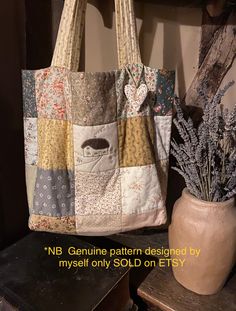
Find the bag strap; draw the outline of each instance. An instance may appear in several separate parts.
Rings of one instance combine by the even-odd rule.
[[[115,0],[116,24],[117,39],[118,57],[118,62],[119,68],[121,68],[128,64],[137,63],[141,63],[140,49],[138,41],[138,37],[137,33],[136,22],[134,11],[134,5],[133,0]]]
[[[56,43],[52,60],[51,66],[65,67],[71,70],[78,70],[82,38],[85,20],[85,16],[87,3],[87,0],[65,0],[60,23],[58,31]]]
[[[77,71],[79,66],[81,46],[82,39],[85,22],[85,16],[87,4],[87,0],[65,0],[64,6],[59,27],[55,48],[51,65],[55,66],[68,68],[70,70]],[[118,62],[119,68],[123,68],[125,65],[133,63],[141,63],[140,51],[138,41],[135,17],[134,13],[133,0],[115,0],[116,29],[117,37]]]

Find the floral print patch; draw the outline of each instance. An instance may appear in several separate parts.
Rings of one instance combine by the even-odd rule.
[[[99,233],[99,235],[109,235],[117,233],[121,231],[122,231],[122,215],[120,214],[97,214],[93,215],[89,214],[90,215],[76,215],[76,224],[77,232],[83,235],[87,235],[85,234],[91,235],[91,232],[96,232],[96,234]]]
[[[146,84],[142,84],[138,87],[133,86],[135,85],[125,85],[125,86],[124,90],[129,103],[131,106],[135,111],[139,111],[141,108],[141,107],[147,96],[148,90]]]
[[[171,115],[172,111],[174,92],[175,79],[175,75],[174,71],[160,70],[153,69],[148,67],[136,64],[127,66],[127,69],[123,69],[122,71],[116,73],[116,83],[117,105],[117,118],[120,119],[120,118],[124,119],[139,116],[149,116],[153,114],[162,116],[167,115]],[[124,88],[128,85],[133,88],[134,87],[139,88],[143,84],[147,85],[148,93],[146,99],[141,109],[137,110],[133,109],[133,105],[129,101],[125,95]]]
[[[137,86],[141,83],[141,81],[145,80],[144,76],[145,72],[145,66],[144,66],[141,64],[130,64],[126,66],[126,70],[132,78],[134,84]]]
[[[25,155],[25,163],[29,165],[36,165],[37,161],[38,154],[37,135],[37,118],[24,118],[24,135]]]
[[[149,115],[149,107],[148,107],[146,99],[148,94],[148,90],[146,84],[143,83],[138,87],[134,85],[129,84],[125,85],[124,91],[127,98],[127,100],[123,114],[130,117],[138,116],[142,116]]]
[[[35,72],[35,76],[36,82],[36,94],[37,108],[39,117],[44,118],[64,120],[71,120],[71,108],[70,87],[68,81],[68,73],[67,69],[63,68],[47,68]]]
[[[116,215],[121,213],[121,191],[120,176],[119,169],[103,172],[97,173],[93,173],[81,172],[77,170],[75,172],[75,202],[76,210],[75,208],[76,215],[104,215],[102,214]]]
[[[36,215],[32,214],[29,219],[29,228],[32,230],[38,231],[53,232],[71,234],[76,234],[76,221],[75,216],[69,216],[57,217],[40,215]]]
[[[114,71],[110,73],[72,73],[71,76],[72,98],[72,105],[73,123],[78,125],[91,126],[106,124],[114,122],[116,119],[116,99],[115,80],[115,76]]]
[[[24,113],[24,117],[35,118],[37,117],[36,98],[35,91],[35,71],[33,70],[23,70],[22,73],[22,83],[23,101]]]
[[[149,165],[147,166],[137,167],[121,168],[122,196],[122,210],[124,214],[143,213],[150,210],[158,208],[163,208],[164,206],[160,185],[160,181],[157,174],[156,165]]]
[[[144,67],[145,77],[145,81],[147,85],[150,92],[154,95],[155,95],[157,82],[157,77],[159,70],[153,69],[149,67]]]
[[[156,115],[164,116],[165,115],[171,115],[172,113],[174,94],[174,85],[175,73],[172,71],[163,70],[159,70],[157,74],[156,93],[156,98],[155,103],[153,109]]]
[[[122,71],[117,71],[115,74],[115,79],[116,95],[117,113],[117,117],[118,119],[126,116],[127,114],[128,113],[124,112],[127,106],[127,98],[124,92],[124,85],[131,84],[132,84],[132,82],[129,77],[126,71],[124,70],[120,70]]]

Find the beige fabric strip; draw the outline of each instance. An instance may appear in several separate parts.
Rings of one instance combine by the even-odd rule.
[[[64,67],[74,71],[78,71],[80,56],[81,44],[85,21],[85,15],[87,3],[87,0],[65,0],[64,8],[63,10],[53,57],[51,65],[53,66]],[[125,65],[133,63],[141,63],[140,51],[138,41],[135,16],[134,13],[133,0],[115,0],[116,22],[117,39],[118,59],[119,68],[123,68]]]
[[[64,67],[74,71],[78,71],[80,56],[81,44],[84,27],[85,21],[85,17],[87,2],[87,0],[65,0],[64,6],[58,32],[57,40],[51,65],[53,66]]]
[[[135,63],[141,63],[140,49],[139,47],[135,16],[134,11],[134,7],[133,0],[125,0],[127,1],[119,0],[115,0],[116,14],[116,23],[117,37],[118,57],[119,69],[128,64]]]
[[[51,217],[52,216],[39,215],[31,214],[29,221],[29,227],[31,230],[64,233],[74,234],[81,235],[88,235],[96,236],[116,234],[116,233],[134,230],[143,227],[152,226],[159,226],[166,223],[167,217],[165,207],[161,208],[157,208],[147,212],[139,214],[123,215],[121,220],[121,215],[99,215],[77,216]],[[78,228],[75,224],[79,224]]]

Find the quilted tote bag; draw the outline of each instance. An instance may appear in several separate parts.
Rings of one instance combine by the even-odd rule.
[[[166,223],[165,199],[166,195],[172,106],[174,83],[174,72],[163,70],[152,69],[143,65],[140,58],[132,0],[115,0],[115,7],[119,69],[108,72],[77,72],[79,61],[81,41],[87,4],[85,0],[65,0],[64,6],[52,63],[49,68],[32,71],[27,70],[23,72],[24,121],[26,180],[29,210],[30,212],[29,227],[33,230],[83,235],[107,235],[148,226],[157,226]]]

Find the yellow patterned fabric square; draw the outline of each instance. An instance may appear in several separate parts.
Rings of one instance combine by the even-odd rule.
[[[43,119],[39,118],[38,121],[38,166],[44,169],[67,169],[74,170],[73,142],[72,122],[63,120]]]
[[[155,129],[153,121],[153,118],[146,116],[138,117],[129,118],[126,120],[119,120],[118,123],[119,152],[119,157],[120,167],[140,166],[147,165],[155,163]]]

